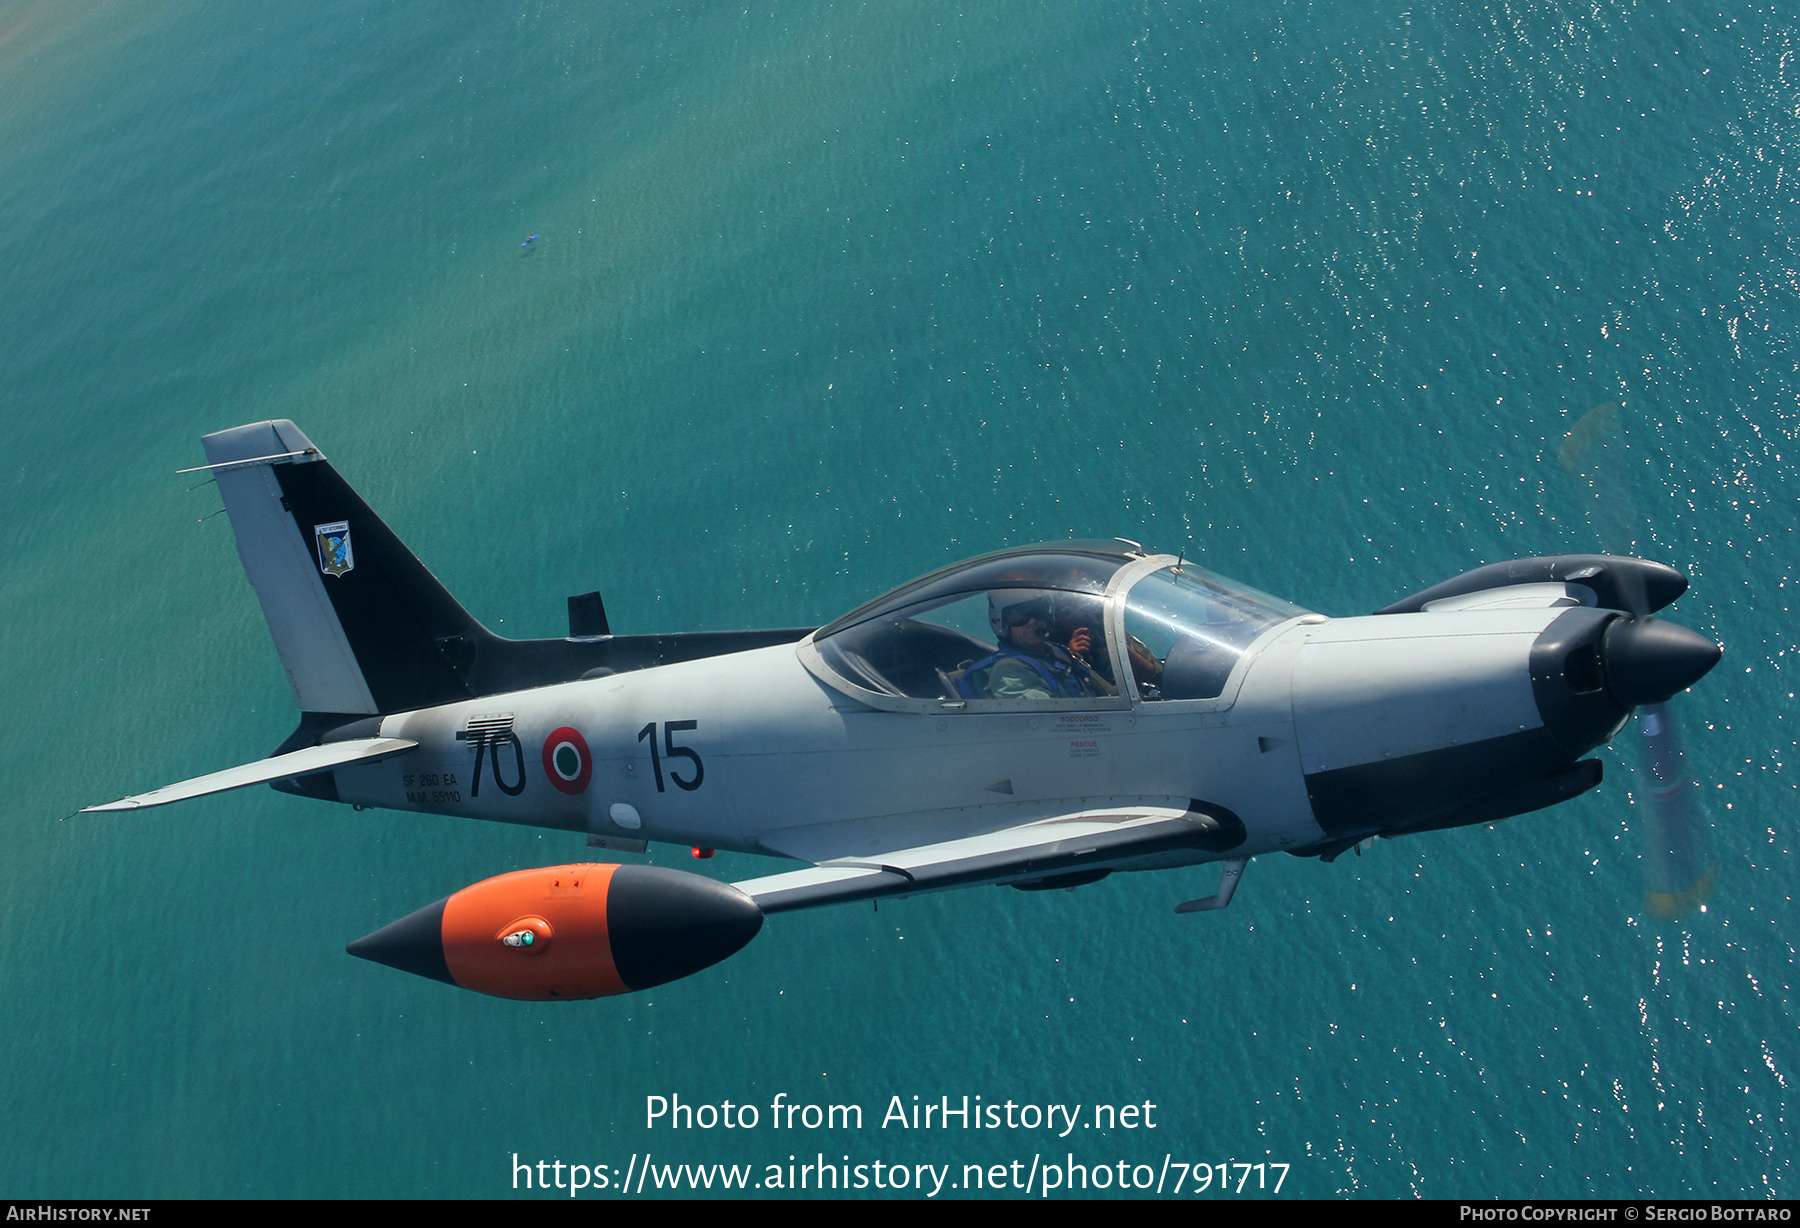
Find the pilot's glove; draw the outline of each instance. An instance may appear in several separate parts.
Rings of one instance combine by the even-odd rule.
[[[1072,656],[1081,659],[1084,663],[1088,663],[1092,647],[1092,637],[1089,629],[1085,627],[1079,627],[1071,632],[1068,643],[1068,649]]]

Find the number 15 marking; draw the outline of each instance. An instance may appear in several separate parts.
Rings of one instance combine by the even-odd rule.
[[[667,776],[683,791],[692,791],[699,788],[704,778],[704,768],[700,755],[689,747],[678,745],[673,741],[676,731],[697,730],[697,720],[682,720],[663,723],[663,748],[659,751],[656,734],[656,722],[646,723],[637,736],[638,742],[649,740],[657,791],[666,792],[664,771],[661,760],[664,755],[672,759],[685,758],[693,763],[693,775],[691,779],[684,779],[671,764]]]

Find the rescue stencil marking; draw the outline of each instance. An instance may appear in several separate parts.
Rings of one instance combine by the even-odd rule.
[[[582,734],[572,727],[561,727],[552,732],[546,739],[541,753],[546,777],[554,787],[565,794],[574,795],[584,791],[591,779],[593,765],[590,750]]]

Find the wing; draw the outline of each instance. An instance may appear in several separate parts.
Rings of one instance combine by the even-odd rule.
[[[124,811],[156,806],[247,786],[304,775],[354,763],[371,762],[405,752],[416,746],[417,742],[395,738],[373,738],[352,740],[310,747],[173,784],[111,803],[83,808],[83,812]]]
[[[1181,861],[1206,861],[1243,843],[1245,832],[1241,820],[1229,810],[1195,801],[1185,805],[1160,799],[1153,803],[1079,810],[980,835],[898,849],[872,858],[842,857],[823,860],[810,868],[739,882],[733,885],[753,898],[765,914],[882,897],[907,895],[980,884],[1055,885],[1066,876],[1100,875],[1144,859],[1175,853]]]

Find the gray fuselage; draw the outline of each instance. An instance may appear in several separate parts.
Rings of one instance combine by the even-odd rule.
[[[1226,853],[1193,849],[1157,857],[1158,866],[1249,856],[1402,827],[1569,764],[1587,747],[1547,749],[1529,668],[1533,644],[1563,609],[1533,608],[1291,620],[1269,630],[1238,662],[1221,702],[1152,702],[1032,712],[882,712],[836,690],[810,673],[791,644],[388,715],[380,734],[418,742],[416,750],[387,761],[336,770],[336,793],[346,802],[817,861],[972,836],[1079,809],[1135,802],[1201,800],[1236,813],[1246,827],[1244,843]],[[545,742],[565,728],[577,731],[591,753],[591,770],[578,791],[557,787]],[[1309,792],[1336,781],[1357,797],[1346,822],[1341,798],[1320,814]],[[1433,784],[1411,771],[1449,754],[1475,763]],[[485,742],[470,730],[505,730]]]

